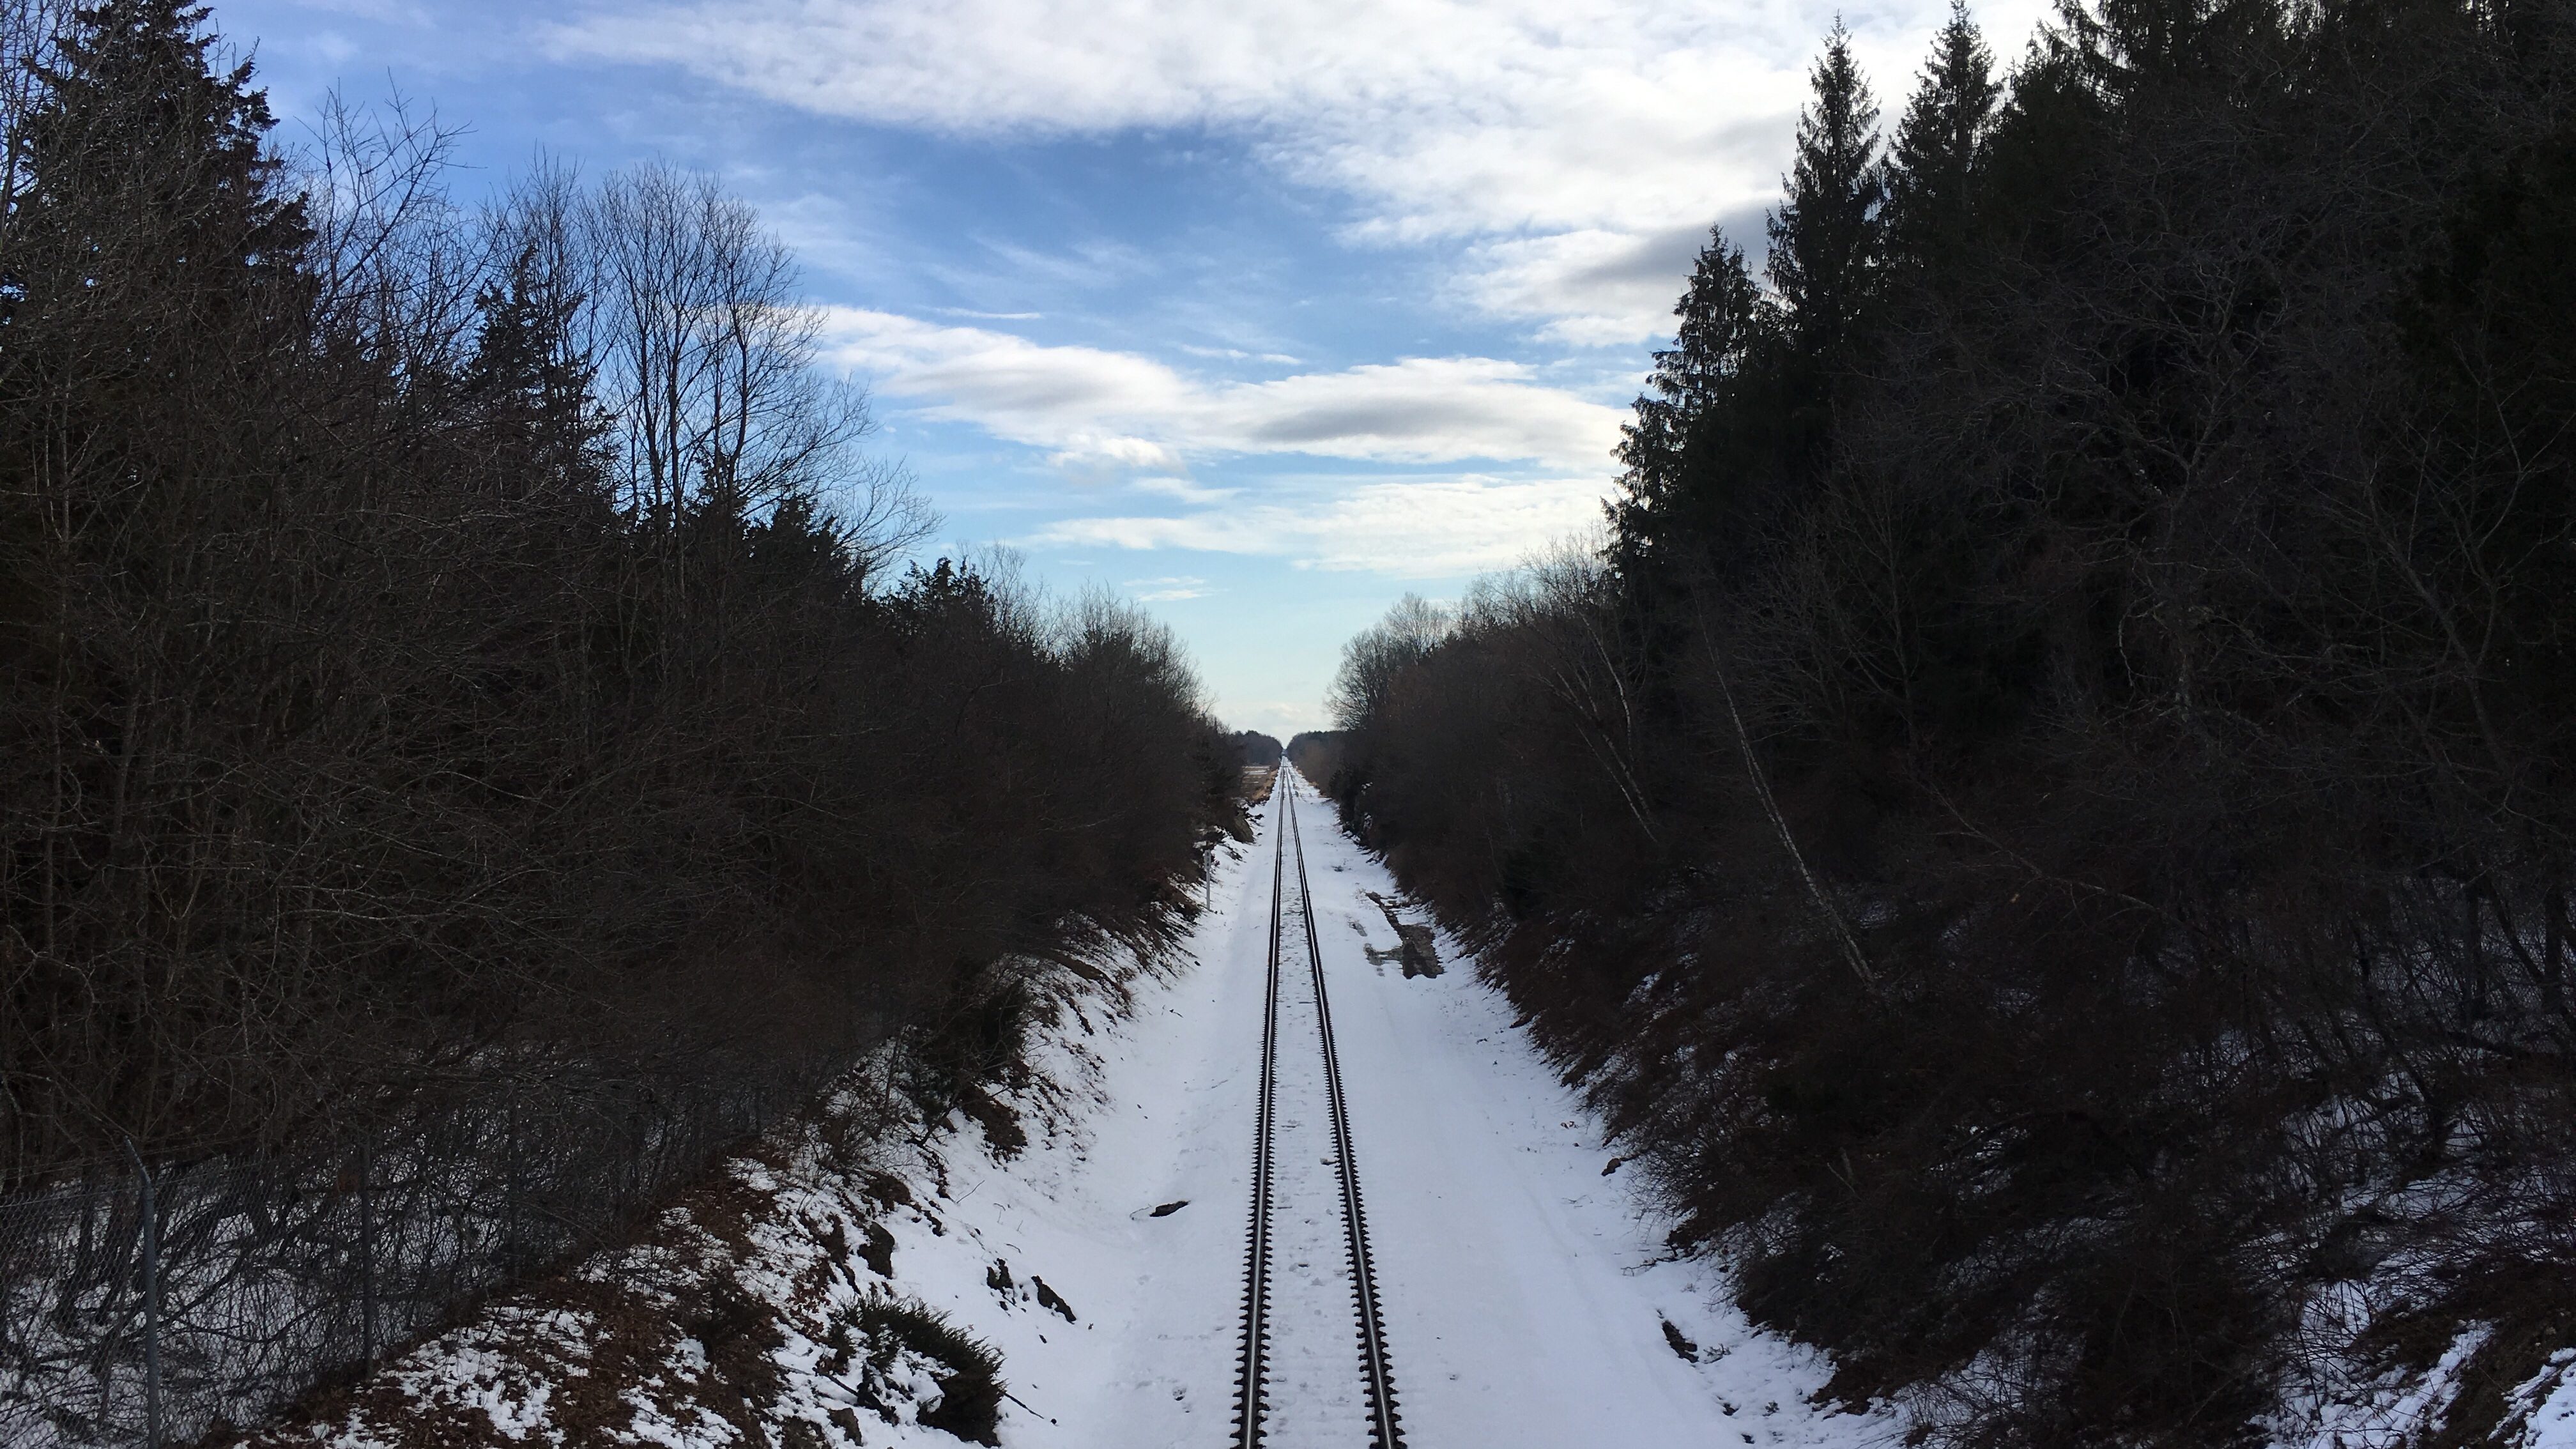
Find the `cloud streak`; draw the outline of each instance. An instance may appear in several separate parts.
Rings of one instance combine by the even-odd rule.
[[[1127,580],[1124,585],[1139,602],[1179,602],[1207,597],[1211,591],[1205,578],[1193,576],[1172,576],[1168,577]]]
[[[1598,528],[1606,483],[1582,479],[1518,480],[1469,475],[1455,478],[1391,480],[1360,485],[1338,496],[1303,504],[1268,504],[1166,517],[1090,517],[1065,520],[1041,529],[1024,543],[1061,547],[1108,547],[1139,551],[1171,549],[1293,559],[1300,567],[1369,572],[1400,578],[1442,578],[1513,566],[1559,539]]]
[[[834,356],[871,379],[877,393],[937,419],[969,423],[1007,440],[1048,450],[1056,464],[1079,476],[1186,475],[1192,458],[1288,454],[1402,465],[1475,461],[1514,463],[1606,475],[1623,412],[1537,383],[1527,364],[1483,358],[1416,358],[1254,382],[1205,380],[1140,355],[1079,346],[1046,346],[988,329],[938,325],[886,312],[843,307],[828,314]]]

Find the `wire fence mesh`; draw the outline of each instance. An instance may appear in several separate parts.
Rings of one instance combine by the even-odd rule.
[[[422,1114],[398,1130],[303,1151],[185,1163],[103,1165],[74,1180],[0,1199],[0,1447],[37,1449],[192,1443],[211,1432],[253,1425],[322,1379],[357,1370],[499,1285],[592,1245],[816,1090],[829,1072],[781,1070],[756,1082],[676,1090],[646,1086],[514,1089]]]

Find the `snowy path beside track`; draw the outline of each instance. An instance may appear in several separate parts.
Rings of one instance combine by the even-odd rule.
[[[1444,976],[1411,978],[1366,954],[1398,944],[1369,893],[1396,894],[1385,870],[1342,835],[1328,804],[1299,788],[1299,820],[1408,1449],[1508,1449],[1512,1446],[1863,1445],[1893,1438],[1893,1418],[1822,1413],[1805,1402],[1827,1373],[1815,1356],[1749,1330],[1705,1265],[1666,1260],[1657,1223],[1642,1219],[1588,1119],[1511,1023],[1510,1008],[1460,961]],[[895,1281],[998,1344],[1021,1408],[1005,1415],[1005,1444],[1093,1449],[1211,1449],[1228,1441],[1239,1323],[1274,846],[1282,795],[1263,811],[1258,842],[1225,867],[1192,943],[1198,962],[1168,987],[1145,986],[1135,1018],[1083,1041],[1097,1059],[1097,1111],[1000,1166],[960,1142],[947,1151],[948,1198],[895,1216]],[[1313,1394],[1361,1399],[1347,1311],[1314,1326]],[[1077,1322],[1036,1306],[1025,1285],[1034,1274],[1072,1309]],[[1674,1351],[1665,1322],[1700,1347],[1695,1364]],[[1006,1262],[1018,1293],[988,1287],[995,1261]],[[1272,1404],[1301,1390],[1274,1369]],[[1347,1276],[1336,1255],[1319,1251],[1313,1269]],[[1347,1304],[1346,1283],[1315,1299]]]

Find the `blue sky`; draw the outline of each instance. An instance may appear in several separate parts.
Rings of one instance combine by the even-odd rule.
[[[1718,221],[1758,256],[1761,212],[1777,192],[1809,59],[1838,7],[1774,0],[1688,5],[1571,0],[679,0],[663,3],[364,0],[216,0],[215,25],[255,54],[289,140],[332,87],[365,101],[399,91],[463,126],[461,191],[501,182],[543,148],[594,172],[653,157],[718,174],[798,250],[834,359],[873,390],[883,454],[904,459],[956,545],[1007,544],[1051,590],[1106,584],[1169,621],[1195,654],[1221,718],[1278,733],[1316,726],[1341,641],[1406,591],[1454,597],[1470,578],[1594,527],[1617,470],[1608,455],[1705,227]],[[1892,124],[1947,0],[1839,6]],[[1977,11],[1999,55],[2017,55],[2039,7],[1991,0]]]

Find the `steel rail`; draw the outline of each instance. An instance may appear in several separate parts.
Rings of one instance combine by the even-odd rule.
[[[1259,1443],[1265,1400],[1272,1187],[1274,1114],[1286,837],[1274,827],[1276,843],[1251,1205],[1241,1350],[1238,1371],[1235,1443],[1239,1449],[1254,1449]],[[1288,802],[1283,790],[1278,813],[1288,813]],[[1284,787],[1285,767],[1278,774]]]
[[[1253,1217],[1248,1254],[1242,1353],[1238,1367],[1236,1449],[1255,1449],[1262,1439],[1268,1323],[1269,1229],[1274,1151],[1277,1024],[1285,918],[1284,895],[1287,857],[1294,851],[1332,1131],[1358,1325],[1360,1364],[1366,1390],[1371,1449],[1401,1449],[1402,1438],[1365,1224],[1346,1099],[1341,1082],[1316,925],[1289,771],[1284,766],[1278,775],[1281,824],[1276,848],[1253,1188]]]
[[[1359,1325],[1360,1352],[1368,1396],[1372,1449],[1400,1449],[1401,1439],[1391,1370],[1375,1286],[1351,1134],[1350,1117],[1340,1075],[1320,950],[1320,935],[1315,923],[1302,846],[1302,832],[1295,819],[1293,793],[1290,798],[1291,837],[1296,849],[1301,900],[1323,1053]]]

